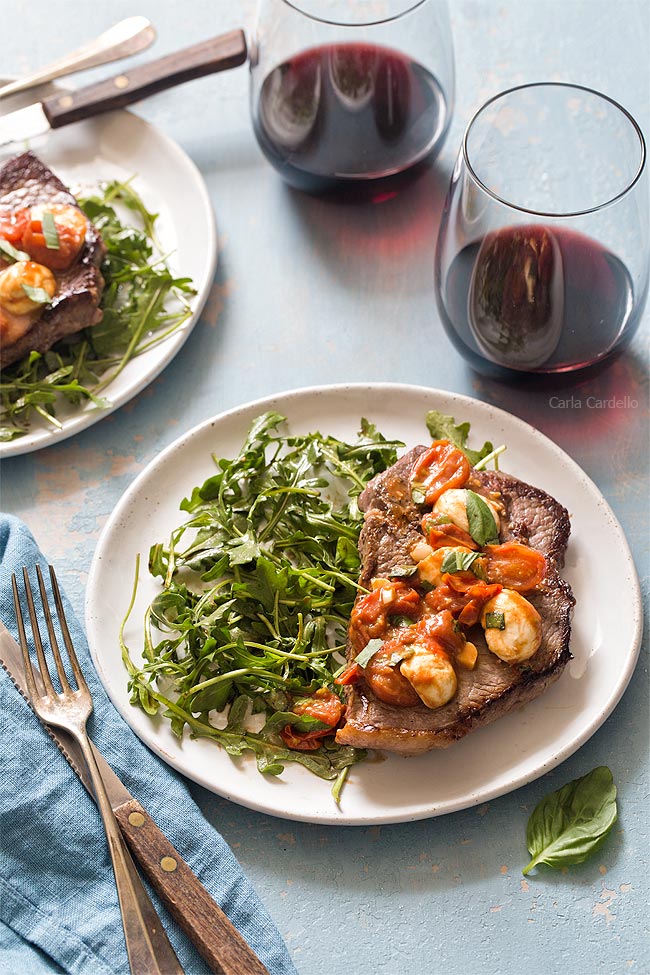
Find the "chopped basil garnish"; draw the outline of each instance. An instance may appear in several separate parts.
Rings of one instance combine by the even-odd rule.
[[[414,625],[414,621],[409,617],[405,615],[396,615],[394,616],[389,616],[389,621],[391,625],[397,628],[404,628],[409,626]]]
[[[42,214],[41,221],[42,229],[47,249],[52,250],[60,250],[60,241],[57,227],[53,215],[51,211],[45,210]]]
[[[388,574],[390,578],[409,577],[416,573],[418,568],[417,564],[409,565],[397,566],[390,570]]]
[[[426,495],[422,485],[417,482],[413,482],[411,486],[411,497],[413,502],[420,505],[425,503]]]
[[[492,629],[505,630],[505,615],[502,611],[486,612],[485,621],[485,629]]]
[[[13,246],[10,242],[1,237],[0,238],[0,252],[1,252],[15,262],[20,261],[28,261],[31,259],[29,254],[19,250]]]
[[[38,304],[44,305],[48,305],[52,303],[52,298],[45,289],[38,287],[31,286],[26,284],[22,284],[22,288],[25,293],[30,299],[32,301]]]
[[[486,502],[482,497],[471,490],[467,490],[466,510],[471,538],[481,547],[487,544],[495,544],[499,541],[497,525],[493,514]]]
[[[464,552],[459,549],[453,549],[446,554],[441,564],[440,569],[441,573],[453,573],[470,570],[474,562],[480,556],[480,552]]]
[[[371,639],[363,650],[355,657],[355,661],[360,667],[365,668],[370,660],[383,644],[383,641],[379,639]]]

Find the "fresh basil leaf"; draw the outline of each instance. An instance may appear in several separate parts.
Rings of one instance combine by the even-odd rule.
[[[528,820],[526,838],[528,850],[532,858],[523,871],[526,876],[537,864],[544,863],[555,868],[582,862],[601,846],[617,819],[616,790],[610,769],[605,766],[600,766],[545,797],[536,807]]]
[[[23,251],[17,249],[8,241],[0,236],[0,251],[7,257],[16,262],[21,261],[27,261],[31,260],[30,255]]]
[[[464,552],[459,549],[452,549],[444,557],[440,567],[440,572],[453,574],[462,571],[466,571],[471,569],[473,564],[480,555],[480,552]]]
[[[23,283],[22,288],[25,293],[34,303],[42,305],[50,305],[52,302],[52,298],[46,290],[42,288],[29,285]]]
[[[497,525],[493,513],[483,498],[471,490],[467,490],[466,497],[466,510],[469,526],[470,535],[477,544],[482,547],[487,544],[496,544],[499,540]]]
[[[355,661],[360,667],[365,668],[370,660],[383,644],[382,639],[371,639],[363,650],[355,657]]]
[[[486,612],[485,621],[485,629],[492,629],[505,630],[505,615],[502,611]]]
[[[455,444],[465,455],[472,466],[473,466],[494,450],[493,444],[487,440],[478,451],[467,447],[467,441],[471,425],[467,422],[456,425],[454,417],[445,415],[438,411],[429,411],[426,415],[426,425],[433,440],[447,439]]]
[[[41,219],[42,230],[45,241],[46,248],[52,250],[60,250],[60,242],[58,230],[52,212],[48,210],[44,210]]]

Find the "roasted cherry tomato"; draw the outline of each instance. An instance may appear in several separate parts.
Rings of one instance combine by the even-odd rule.
[[[322,738],[330,734],[339,722],[343,713],[343,705],[339,697],[327,688],[320,688],[312,695],[295,701],[291,711],[299,715],[308,715],[325,724],[327,727],[305,732],[296,731],[294,726],[288,725],[279,733],[287,746],[294,749],[307,751],[319,749]]]
[[[446,609],[463,625],[471,626],[478,622],[483,605],[501,591],[503,587],[497,584],[489,584],[473,579],[465,578],[470,573],[444,574],[442,583],[424,597],[426,605],[435,612],[440,612]]]
[[[29,218],[29,211],[26,209],[21,209],[16,211],[0,214],[0,237],[15,245],[21,241]]]
[[[378,587],[356,601],[351,614],[350,637],[353,647],[359,652],[366,646],[369,640],[382,637],[390,626],[389,617],[399,615],[416,617],[421,609],[421,597],[414,589],[400,581],[391,581]]]
[[[464,546],[473,550],[480,548],[468,532],[450,522],[440,522],[434,515],[428,514],[422,520],[422,528],[427,542],[434,550],[439,548]]]
[[[418,459],[415,463],[410,478],[411,484],[417,484],[422,486],[424,492],[426,505],[433,505],[446,489],[463,487],[470,475],[470,465],[464,454],[448,440],[440,440],[435,442]]]
[[[515,542],[508,542],[498,545],[485,545],[484,550],[487,560],[486,572],[489,580],[510,589],[521,592],[525,592],[533,589],[543,580],[546,569],[546,562],[543,554],[528,546]]]
[[[79,254],[85,240],[88,223],[84,214],[76,206],[59,204],[32,206],[22,237],[22,248],[36,261],[55,270],[64,270],[72,266]],[[46,211],[52,214],[58,238],[58,248],[48,247],[43,229],[42,217]]]
[[[364,670],[366,682],[377,698],[383,702],[398,707],[409,707],[421,703],[418,695],[410,683],[401,673],[398,665],[391,662],[395,652],[403,648],[403,642],[398,639],[386,641],[382,646],[371,658]]]

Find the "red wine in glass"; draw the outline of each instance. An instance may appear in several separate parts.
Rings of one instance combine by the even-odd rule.
[[[352,42],[319,46],[306,50],[273,69],[263,81],[254,120],[256,135],[263,152],[288,183],[311,193],[343,188],[365,181],[382,179],[405,171],[434,153],[444,138],[449,121],[449,113],[444,94],[437,81],[424,67],[396,51],[369,43]]]
[[[512,371],[555,373],[591,366],[630,341],[639,323],[644,296],[635,295],[630,274],[622,261],[594,240],[578,232],[556,227],[532,225],[502,228],[463,248],[453,260],[438,292],[441,316],[447,333],[462,355],[479,371],[497,376],[512,375]]]

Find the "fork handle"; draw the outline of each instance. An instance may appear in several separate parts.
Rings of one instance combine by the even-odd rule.
[[[114,809],[116,819],[132,852],[171,914],[202,956],[215,971],[224,975],[269,975],[268,971],[167,838],[137,801],[133,799]]]

